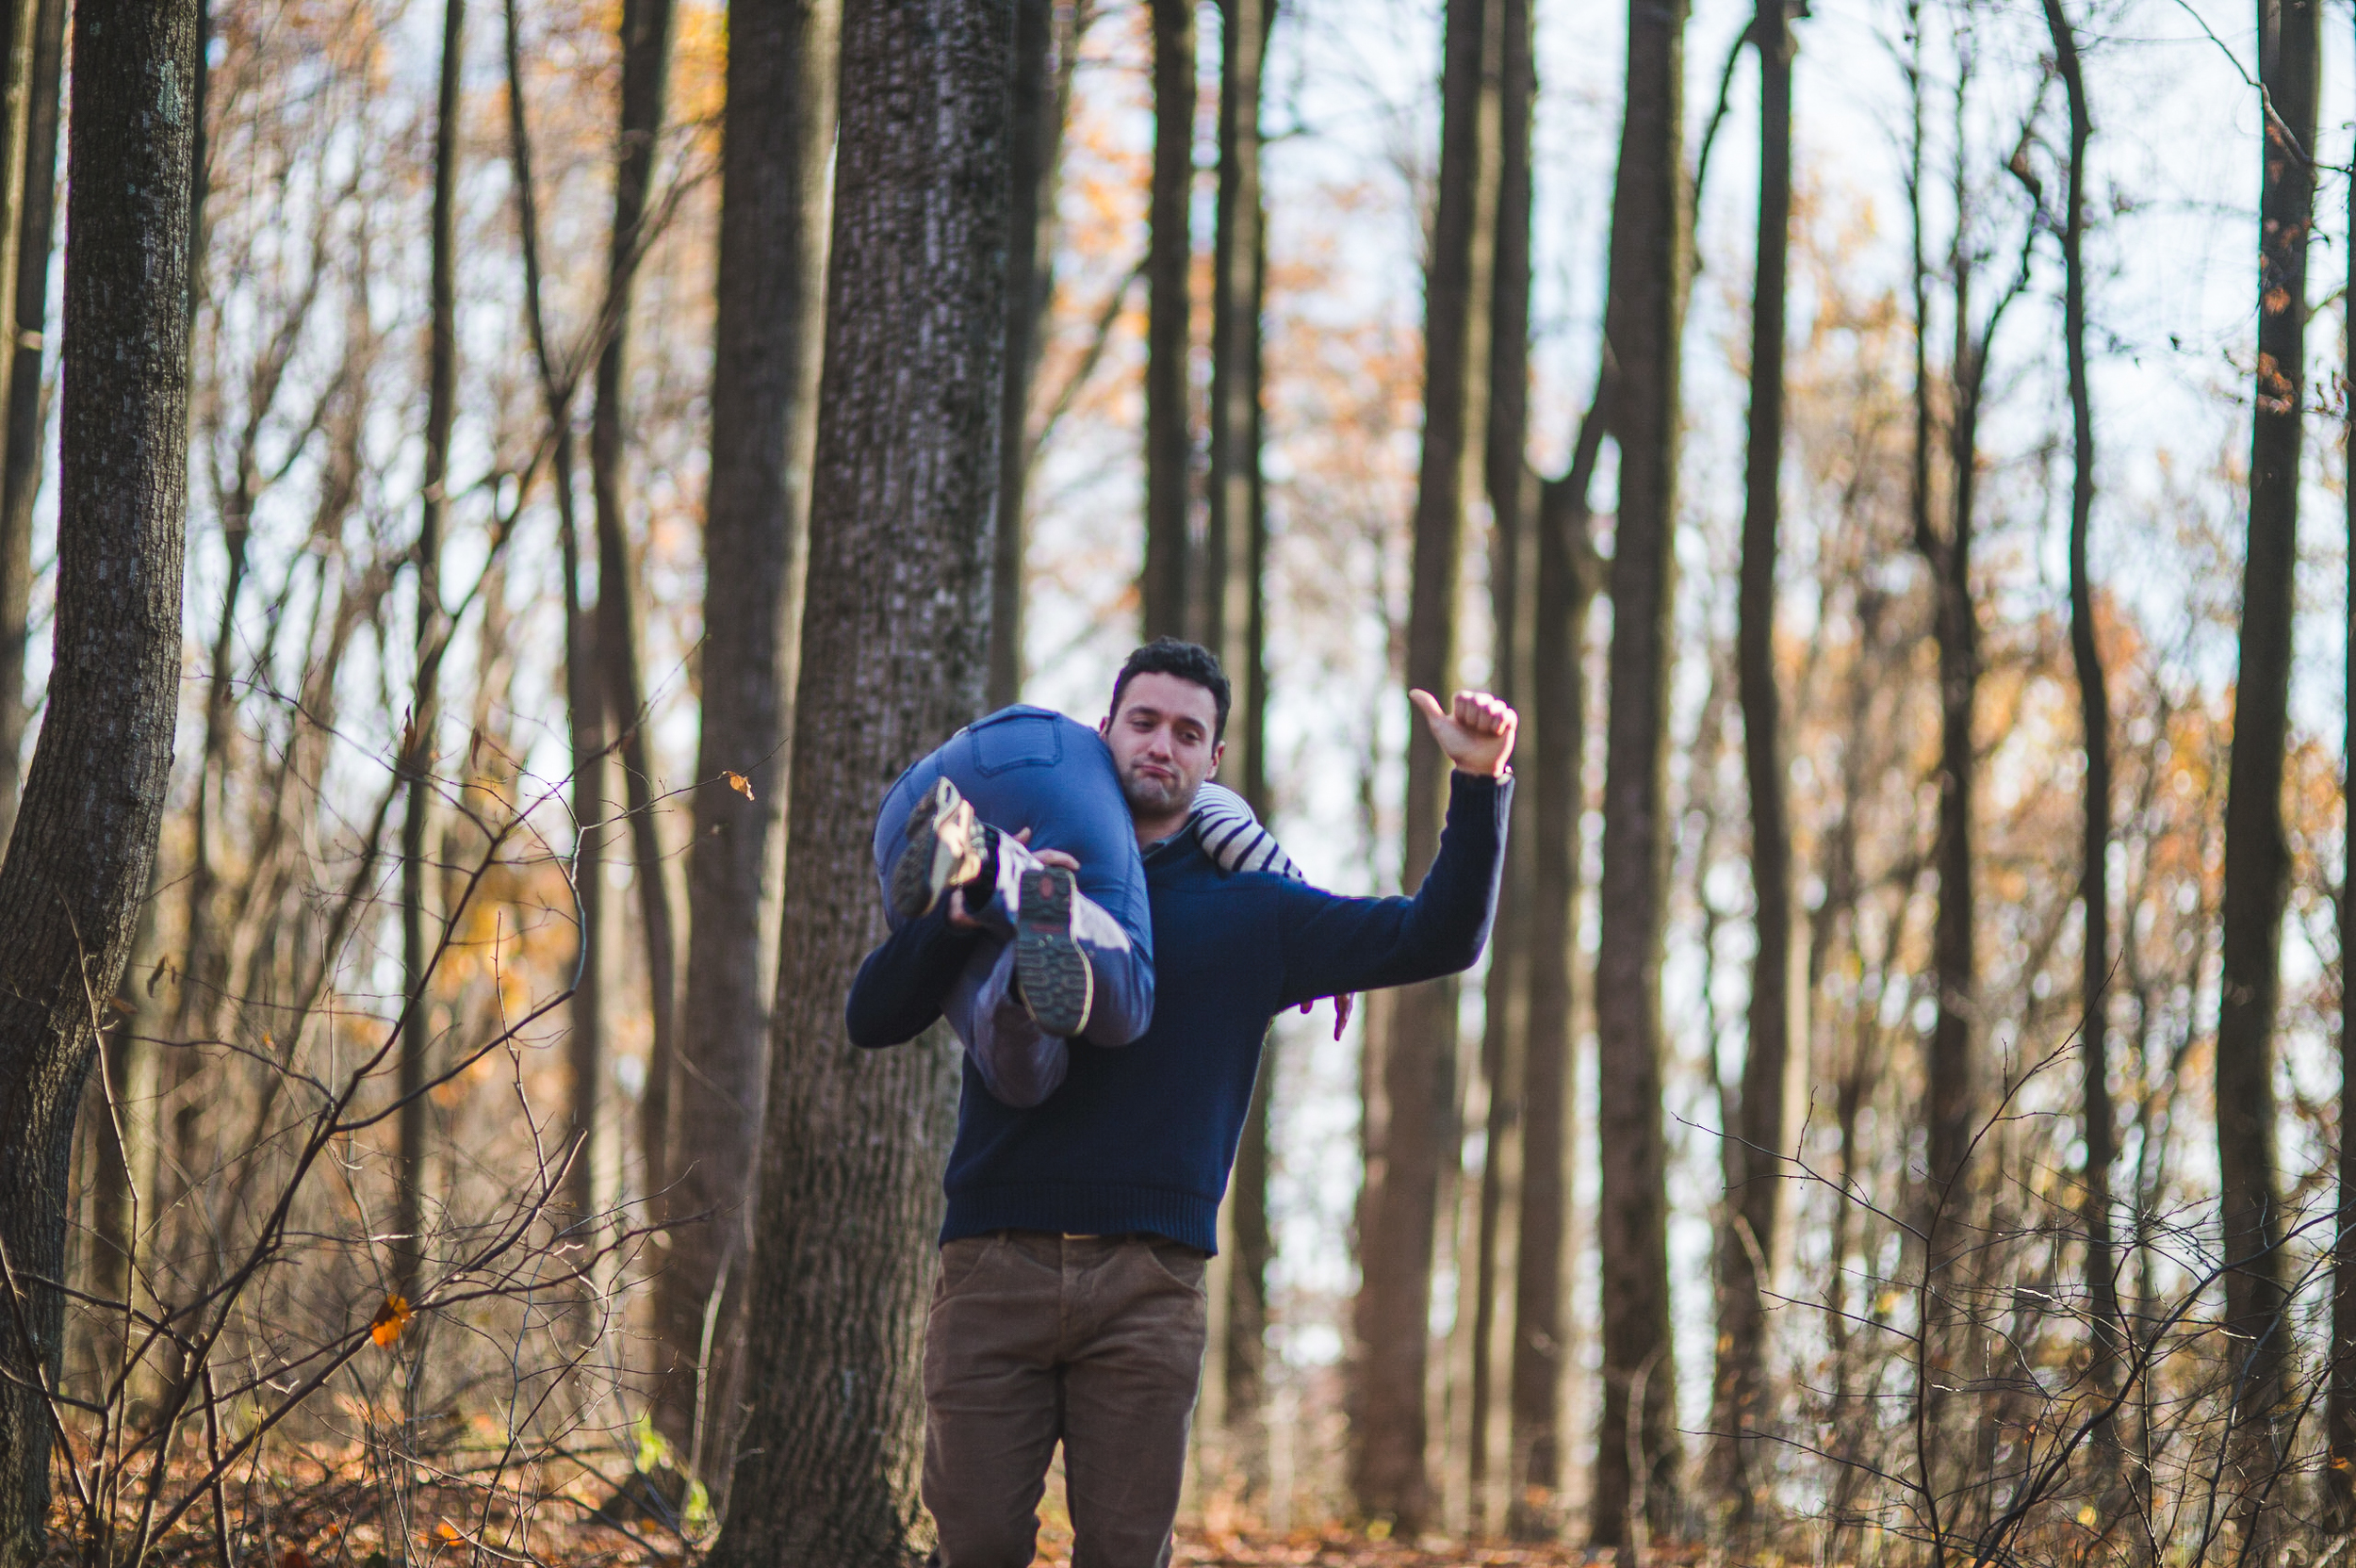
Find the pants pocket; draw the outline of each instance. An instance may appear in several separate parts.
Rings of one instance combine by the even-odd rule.
[[[1154,1269],[1172,1282],[1200,1296],[1205,1295],[1205,1274],[1209,1255],[1202,1250],[1172,1240],[1155,1237],[1143,1239],[1142,1251]]]
[[[991,1234],[961,1238],[943,1244],[941,1250],[940,1268],[933,1292],[933,1304],[937,1305],[970,1281],[992,1251],[1004,1244],[1003,1235]]]

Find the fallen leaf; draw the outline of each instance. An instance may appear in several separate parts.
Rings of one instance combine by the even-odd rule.
[[[400,1294],[388,1294],[373,1317],[370,1331],[374,1343],[381,1348],[390,1348],[413,1315],[407,1300]]]
[[[463,1539],[461,1532],[446,1519],[438,1523],[434,1532],[437,1538],[445,1543],[455,1544]]]
[[[278,1560],[277,1568],[312,1568],[311,1560],[299,1546],[288,1546]]]
[[[733,772],[726,772],[725,776],[728,787],[744,796],[749,801],[755,799],[754,792],[746,776]]]

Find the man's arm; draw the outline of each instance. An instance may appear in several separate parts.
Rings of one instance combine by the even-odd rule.
[[[1488,694],[1459,693],[1446,710],[1426,692],[1409,694],[1453,768],[1448,821],[1433,862],[1414,899],[1344,899],[1305,888],[1287,888],[1284,893],[1284,1005],[1333,994],[1411,983],[1462,971],[1478,959],[1494,920],[1513,789],[1508,765],[1517,734],[1518,717],[1510,707]]]
[[[1488,939],[1501,879],[1513,780],[1457,773],[1452,777],[1448,815],[1437,855],[1415,898],[1346,898],[1290,882],[1282,890],[1284,970],[1281,1005],[1290,1005],[1333,994],[1415,983],[1466,970],[1477,960]]]
[[[846,1002],[846,1022],[853,1044],[867,1049],[895,1046],[913,1039],[941,1016],[941,1003],[982,937],[975,931],[952,926],[945,907],[904,925],[864,959]]]

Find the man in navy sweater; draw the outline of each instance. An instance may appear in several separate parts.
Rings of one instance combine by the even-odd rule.
[[[1186,828],[1196,791],[1219,762],[1230,687],[1208,651],[1162,644],[1131,656],[1103,727],[1143,854],[1157,972],[1152,1022],[1142,1037],[1121,1049],[1073,1042],[1068,1079],[1042,1104],[1017,1110],[990,1096],[968,1065],[957,1138],[948,1162],[941,1271],[928,1318],[924,1380],[928,1410],[923,1498],[938,1523],[942,1568],[1020,1568],[1032,1560],[1045,1474],[1061,1443],[1076,1561],[1091,1568],[1153,1568],[1168,1561],[1205,1337],[1203,1271],[1269,1023],[1284,1008],[1322,997],[1436,978],[1470,967],[1488,938],[1504,856],[1516,715],[1495,697],[1461,692],[1447,710],[1424,692],[1411,694],[1454,772],[1442,846],[1415,898],[1341,898],[1276,874],[1224,874]],[[930,1021],[926,1006],[892,1008],[888,995],[936,997],[965,954],[946,934],[901,964],[868,964],[850,1002],[855,1019],[897,1015],[900,1040]],[[871,1031],[854,1032],[860,1045],[897,1044]]]

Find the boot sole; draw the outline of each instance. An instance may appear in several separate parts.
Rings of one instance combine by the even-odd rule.
[[[1074,881],[1070,872],[1055,866],[1024,873],[1017,919],[1016,969],[1026,1008],[1044,1033],[1069,1037],[1084,1032],[1092,1009],[1093,970],[1071,931]]]
[[[969,879],[978,868],[978,856],[973,853],[975,824],[972,808],[950,780],[942,778],[912,807],[906,826],[907,842],[893,867],[889,885],[892,910],[902,922],[924,917],[938,907],[950,889]]]

